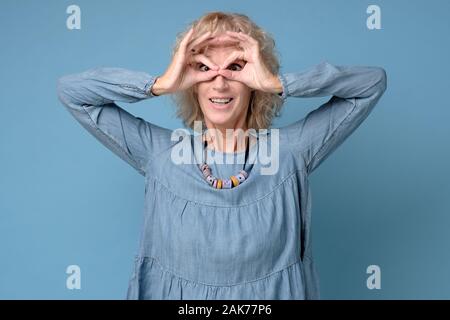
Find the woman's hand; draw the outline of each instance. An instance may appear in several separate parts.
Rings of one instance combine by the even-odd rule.
[[[220,67],[218,73],[231,80],[236,80],[245,84],[249,87],[261,91],[275,93],[282,93],[282,85],[278,77],[270,72],[264,64],[260,55],[260,50],[259,43],[251,37],[243,33],[239,32],[226,31],[226,36],[237,41],[242,49],[234,51]],[[246,62],[242,69],[236,71],[227,69],[230,64],[237,60],[242,60]]]
[[[196,47],[200,45],[206,41],[211,39],[211,32],[206,33],[196,39],[192,39],[193,30],[192,27],[180,43],[179,48],[175,54],[169,66],[163,75],[157,78],[151,89],[152,93],[156,95],[166,94],[187,89],[197,83],[203,81],[207,81],[218,75],[218,71],[219,67],[210,61],[207,57],[202,54],[195,54]],[[203,71],[199,69],[199,64],[204,64],[210,69],[207,71]]]

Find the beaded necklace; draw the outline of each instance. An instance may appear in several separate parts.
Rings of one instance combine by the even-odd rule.
[[[245,159],[243,169],[238,172],[238,174],[230,176],[230,179],[221,179],[216,177],[212,175],[211,170],[207,163],[207,142],[204,138],[204,154],[205,160],[200,167],[204,178],[210,186],[214,188],[221,189],[230,189],[235,187],[244,182],[248,178],[248,173],[245,169],[246,162],[248,157],[250,140],[247,135],[247,142],[245,155]]]

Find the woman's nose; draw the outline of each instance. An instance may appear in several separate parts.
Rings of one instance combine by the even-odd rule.
[[[213,89],[220,90],[222,90],[228,88],[228,84],[227,79],[223,76],[219,74],[213,80]]]

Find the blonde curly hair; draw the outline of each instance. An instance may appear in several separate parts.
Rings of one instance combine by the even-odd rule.
[[[176,40],[172,50],[172,59],[178,49],[181,41],[192,26],[194,28],[193,35],[193,40],[208,31],[210,31],[214,34],[222,33],[228,30],[238,32],[242,32],[254,38],[259,43],[262,61],[273,74],[278,74],[280,66],[275,48],[275,42],[269,34],[258,26],[247,16],[243,14],[222,12],[217,11],[208,13],[193,22],[183,31],[177,34]],[[268,129],[272,122],[273,117],[280,115],[280,111],[283,104],[281,96],[275,93],[264,92],[255,90],[252,94],[246,120],[247,128],[260,129]],[[181,118],[185,126],[194,129],[194,121],[201,121],[205,127],[204,117],[193,86],[185,90],[176,92],[171,96],[177,108],[176,113],[177,117]]]

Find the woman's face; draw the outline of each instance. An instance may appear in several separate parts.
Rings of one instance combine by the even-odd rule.
[[[252,91],[248,86],[238,81],[230,80],[221,75],[217,75],[216,77],[208,81],[198,83],[196,86],[197,98],[205,119],[205,122],[208,128],[245,128],[245,121]],[[233,51],[236,50],[236,46],[225,42],[217,45],[209,46],[204,53],[212,62],[219,66],[221,66]],[[245,64],[243,60],[237,60],[224,67],[234,71],[242,70]],[[215,99],[232,99],[230,102],[222,104],[218,101],[212,101]],[[207,66],[200,63],[196,66],[202,70],[208,70]]]

